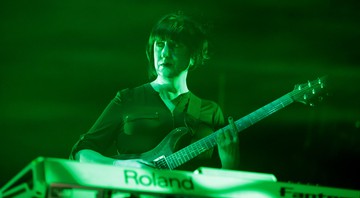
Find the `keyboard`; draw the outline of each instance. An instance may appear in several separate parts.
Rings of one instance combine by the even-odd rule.
[[[193,172],[178,170],[169,170],[145,169],[126,167],[119,167],[99,164],[85,163],[63,159],[38,157],[31,162],[2,187],[0,191],[0,197],[7,198],[41,198],[45,197],[60,198],[81,197],[98,198],[102,197],[106,198],[145,197],[172,197],[176,198],[199,197],[212,197],[216,198],[225,197],[242,197],[271,198],[275,197],[284,198],[296,197],[311,198],[328,198],[333,197],[360,198],[360,190],[347,189],[310,185],[279,182],[273,174],[230,170],[202,167]]]

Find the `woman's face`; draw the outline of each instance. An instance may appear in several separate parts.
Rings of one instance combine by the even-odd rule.
[[[159,39],[154,42],[154,64],[157,75],[167,78],[172,78],[177,76],[184,71],[187,70],[191,62],[191,59],[189,50],[184,44],[180,43],[170,40],[163,40]]]

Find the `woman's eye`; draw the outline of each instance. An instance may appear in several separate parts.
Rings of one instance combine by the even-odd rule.
[[[170,42],[168,42],[169,47],[174,48],[179,48],[180,47],[179,43],[172,41]]]
[[[164,47],[165,43],[164,45],[164,42],[156,42],[156,46],[160,47]]]
[[[169,41],[165,42],[167,41],[156,41],[155,46],[160,48],[164,48],[166,44],[170,49],[179,49],[183,47],[184,46],[180,43]]]

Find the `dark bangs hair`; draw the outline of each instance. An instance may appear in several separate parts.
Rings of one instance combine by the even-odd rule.
[[[182,43],[188,48],[190,52],[190,56],[194,59],[194,63],[190,66],[190,70],[192,70],[199,66],[204,64],[209,58],[208,49],[208,40],[205,32],[201,25],[180,11],[178,12],[169,14],[160,19],[155,25],[152,30],[148,41],[146,49],[146,53],[149,64],[149,78],[152,79],[157,76],[155,71],[154,64],[154,55],[153,46],[155,41],[159,39],[162,40],[172,40],[176,42]]]

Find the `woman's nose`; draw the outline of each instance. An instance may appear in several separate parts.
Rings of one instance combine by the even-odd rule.
[[[161,52],[161,56],[164,57],[168,57],[170,55],[170,51],[169,47],[167,43],[166,42]]]

